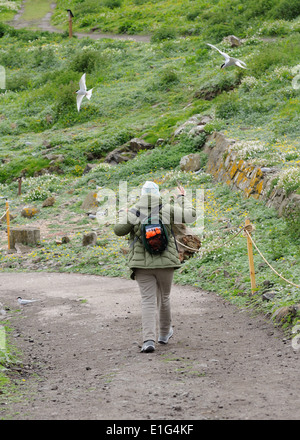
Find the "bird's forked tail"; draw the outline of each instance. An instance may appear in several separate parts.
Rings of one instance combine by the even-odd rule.
[[[92,90],[94,89],[90,89],[90,90],[86,92],[86,96],[88,100],[89,98],[89,101],[92,95]]]

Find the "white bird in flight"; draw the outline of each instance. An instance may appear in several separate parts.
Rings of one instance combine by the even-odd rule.
[[[27,300],[20,297],[17,298],[17,299],[19,303],[19,304],[23,305],[27,305],[37,301],[39,300],[33,300],[35,299],[29,300]]]
[[[87,91],[85,79],[86,74],[83,74],[79,82],[80,89],[76,92],[77,96],[77,108],[79,113],[80,109],[80,108],[83,97],[86,96],[89,101],[92,95],[92,90],[94,89],[91,89]]]
[[[225,59],[225,64],[224,62],[221,66],[221,68],[225,68],[229,66],[235,65],[244,69],[247,69],[246,64],[242,61],[236,58],[231,57],[227,54],[224,52],[223,52],[213,45],[208,43],[206,44],[217,50]]]

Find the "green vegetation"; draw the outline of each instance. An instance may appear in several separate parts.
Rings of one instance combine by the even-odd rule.
[[[22,380],[22,376],[17,372],[20,371],[22,365],[20,360],[21,356],[18,350],[11,344],[10,337],[11,329],[8,325],[7,322],[2,320],[0,326],[0,393],[4,398],[6,402],[13,395],[15,396],[15,388],[18,382]]]
[[[260,31],[265,35],[279,35],[288,33],[289,22],[294,20],[300,14],[298,1],[280,0],[250,0],[246,2],[241,2],[237,0],[216,0],[208,2],[204,0],[90,0],[58,0],[53,23],[62,26],[66,19],[65,14],[66,8],[71,8],[74,14],[74,23],[77,30],[89,30],[95,28],[103,32],[108,32],[134,34],[150,34],[158,38],[173,38],[177,35],[191,36],[196,35],[211,39],[216,42],[228,35],[233,34],[242,37],[251,36]],[[299,31],[299,21],[296,25]]]
[[[12,20],[14,16],[21,6],[22,0],[10,0],[12,1],[5,0],[1,0],[0,3],[0,20],[4,22],[5,21]]]
[[[22,17],[23,20],[28,20],[30,21],[35,20],[39,20],[45,16],[49,11],[51,3],[52,3],[51,0],[30,0],[26,2],[26,6],[24,10],[24,13]]]
[[[298,75],[294,60],[300,57],[299,33],[293,33],[283,40],[267,43],[249,38],[240,48],[232,49],[223,43],[224,49],[246,61],[249,67],[247,71],[235,69],[219,70],[220,56],[206,46],[199,36],[148,44],[123,41],[80,39],[69,40],[60,35],[40,34],[33,31],[16,31],[4,26],[1,42],[0,64],[6,68],[7,92],[1,95],[1,117],[0,126],[2,153],[6,161],[1,169],[0,180],[3,184],[23,172],[31,175],[50,165],[42,154],[43,150],[41,141],[48,142],[55,151],[65,157],[64,163],[58,165],[64,173],[78,174],[84,167],[89,153],[93,153],[96,159],[103,157],[112,149],[135,136],[145,136],[147,140],[154,142],[159,138],[168,139],[176,126],[195,113],[209,113],[215,116],[212,128],[225,129],[240,139],[247,138],[258,139],[278,153],[273,155],[272,165],[283,164],[296,167],[299,160],[299,90],[292,87],[292,82]],[[87,87],[94,87],[93,98],[90,102],[85,99],[81,112],[77,112],[74,95],[82,72],[87,72]],[[246,132],[239,129],[244,126],[251,127]],[[11,156],[15,157],[16,150],[18,154],[14,161],[9,161]],[[263,52],[264,58],[258,55]]]

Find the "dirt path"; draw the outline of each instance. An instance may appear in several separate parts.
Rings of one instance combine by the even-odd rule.
[[[56,6],[55,2],[50,4],[50,11],[40,20],[23,20],[22,16],[23,16],[26,5],[26,1],[24,1],[19,11],[15,16],[12,22],[8,23],[12,26],[17,29],[26,28],[31,28],[51,32],[63,33],[65,31],[55,27],[51,25],[51,17]],[[79,38],[83,38],[88,37],[94,39],[108,38],[122,40],[131,40],[141,42],[150,42],[150,36],[142,35],[135,35],[117,34],[105,33],[89,32],[91,33],[74,32],[73,34]],[[68,30],[68,23],[66,18],[66,30]]]
[[[133,420],[272,419],[300,419],[299,351],[292,348],[291,341],[286,341],[282,332],[262,317],[256,317],[225,302],[222,298],[191,287],[173,286],[172,297],[174,336],[166,346],[158,345],[154,353],[140,353],[141,335],[140,300],[136,283],[129,280],[74,274],[38,273],[0,273],[0,302],[10,308],[11,341],[23,352],[24,367],[16,375],[18,381],[21,397],[18,401],[5,401],[5,396],[0,396],[0,415],[1,419],[60,420]],[[16,300],[19,295],[25,298],[39,298],[38,302],[20,309]]]

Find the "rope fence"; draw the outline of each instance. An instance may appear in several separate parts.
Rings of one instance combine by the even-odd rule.
[[[10,217],[9,202],[6,197],[0,197],[0,199],[5,199],[6,209],[6,210],[2,216],[0,218],[2,218],[6,216],[7,226],[7,232],[8,248],[10,251]]]
[[[246,220],[246,225],[239,225],[239,230],[231,237],[223,242],[222,244],[209,249],[204,250],[199,248],[199,249],[192,248],[184,244],[177,239],[176,238],[176,242],[188,250],[197,253],[202,253],[202,255],[206,253],[212,252],[222,247],[233,240],[242,233],[244,233],[244,235],[247,239],[248,249],[248,253],[250,276],[252,293],[254,293],[256,288],[255,279],[255,275],[253,258],[252,245],[254,246],[258,253],[265,262],[277,276],[287,283],[297,288],[300,288],[300,285],[296,284],[289,280],[284,277],[279,273],[274,268],[267,260],[260,250],[250,234],[255,230],[254,224],[253,226],[247,218]]]
[[[300,288],[300,285],[298,285],[288,280],[276,271],[272,266],[266,259],[259,249],[251,236],[247,230],[245,228],[245,231],[259,254],[266,263],[271,269],[274,273],[282,279],[289,284],[293,285],[295,287]]]
[[[6,216],[7,216],[8,211],[9,213],[9,209],[8,209],[1,215],[0,216],[1,219],[5,217]]]

